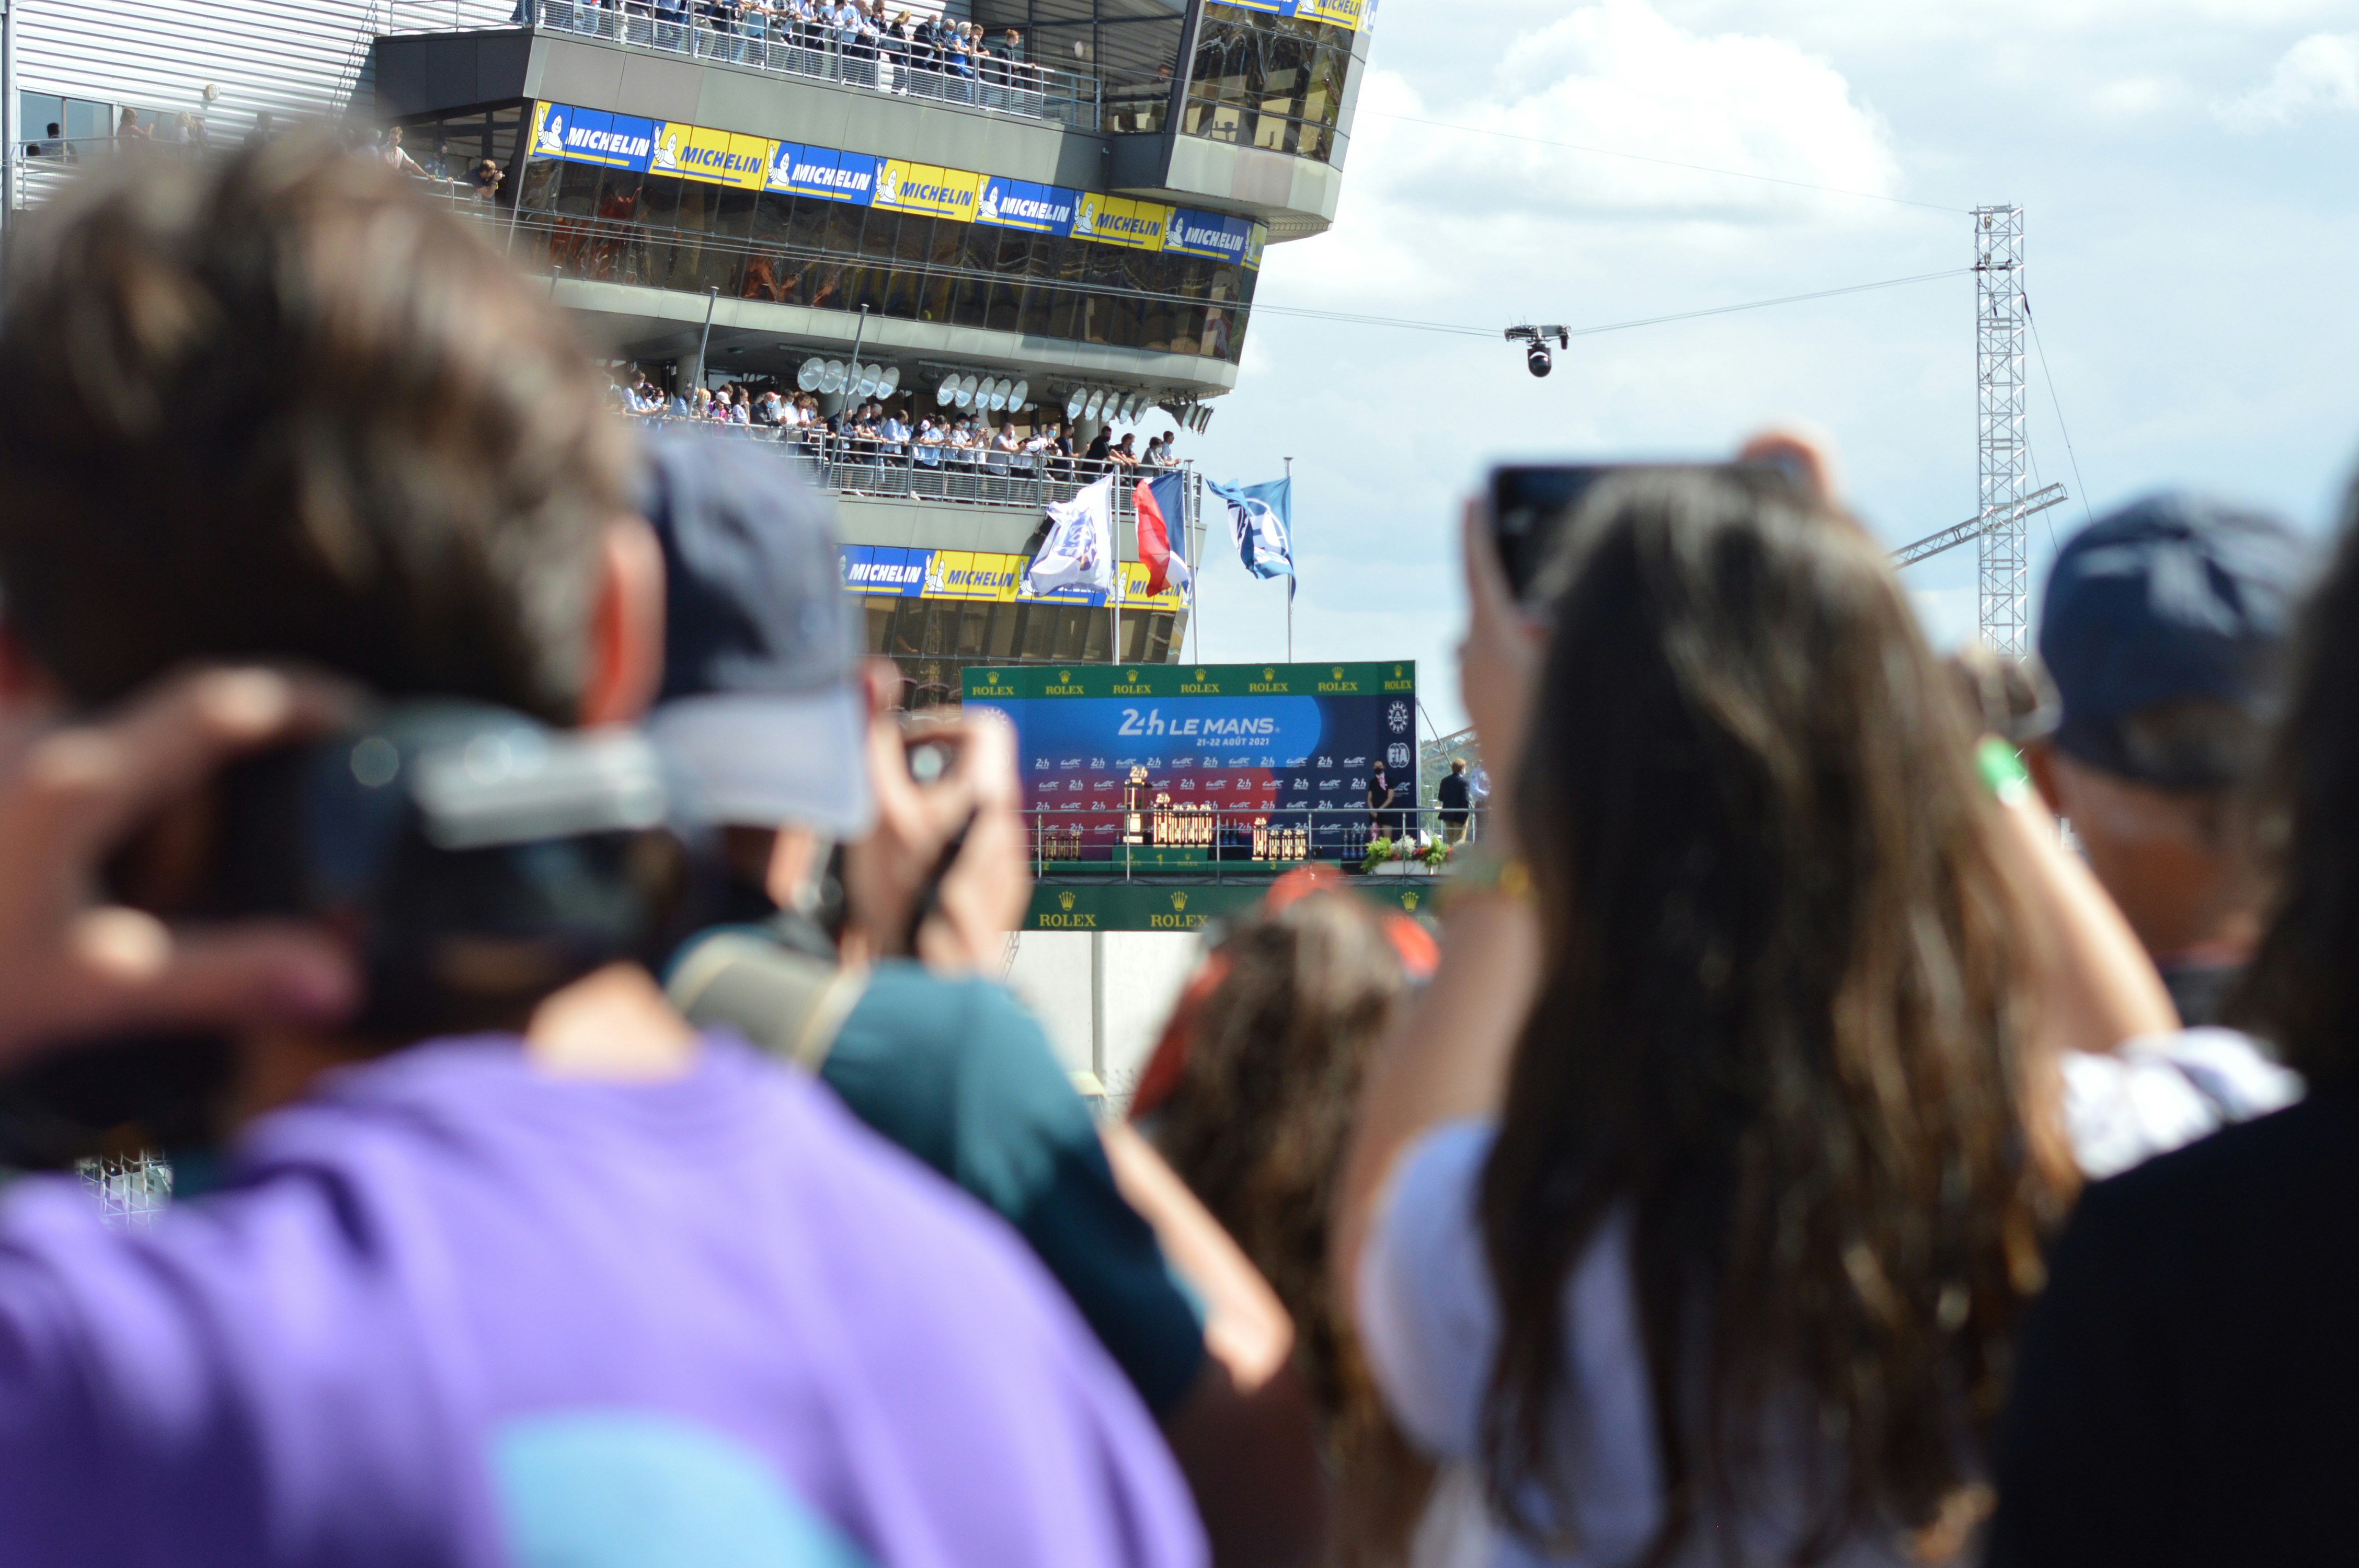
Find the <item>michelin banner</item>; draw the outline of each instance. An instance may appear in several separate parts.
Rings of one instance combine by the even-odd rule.
[[[1289,19],[1318,21],[1353,31],[1371,29],[1375,7],[1373,0],[1214,0],[1215,3]]]
[[[1219,826],[1206,848],[1253,854],[1255,829],[1301,832],[1310,853],[1332,857],[1366,841],[1368,786],[1377,765],[1386,766],[1389,784],[1416,798],[1415,664],[1237,665],[1082,665],[973,668],[964,671],[964,703],[1005,713],[1016,730],[1026,807],[1072,813],[1081,860],[1103,859],[1169,834],[1130,826],[1125,814]]]
[[[935,600],[1040,602],[1103,608],[1108,599],[1103,591],[1071,587],[1038,595],[1023,591],[1022,579],[1027,558],[1020,555],[886,546],[844,546],[840,547],[843,587],[850,592],[867,597],[905,597]],[[1125,611],[1181,611],[1187,608],[1183,595],[1174,587],[1152,597],[1147,594],[1147,569],[1143,562],[1121,562],[1125,592],[1120,603]]]
[[[536,160],[573,162],[693,179],[745,189],[768,190],[1065,237],[1077,236],[1125,248],[1187,254],[1257,267],[1266,229],[1246,219],[814,146],[774,141],[679,123],[661,123],[555,103],[541,103],[536,107],[529,155]]]

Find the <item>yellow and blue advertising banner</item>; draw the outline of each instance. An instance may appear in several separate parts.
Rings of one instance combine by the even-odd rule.
[[[1025,590],[1022,585],[1027,557],[1020,555],[888,546],[844,546],[840,547],[842,579],[846,591],[864,596],[904,597],[987,602],[1048,602],[1103,607],[1108,600],[1103,591],[1072,587],[1040,595]],[[1147,568],[1143,562],[1122,562],[1124,610],[1180,611],[1187,608],[1185,594],[1174,585],[1153,596],[1147,595]]]
[[[1284,18],[1318,21],[1355,32],[1372,24],[1375,11],[1374,0],[1213,0],[1217,3]]]
[[[604,167],[646,170],[654,147],[657,122],[552,103],[542,103],[536,109],[530,156],[537,158],[591,163]]]
[[[915,163],[904,159],[887,158],[878,179],[873,206],[966,222],[974,221],[985,178],[980,174]]]
[[[1172,212],[1165,233],[1163,249],[1168,252],[1236,263],[1244,261],[1255,225],[1247,219],[1177,208]]]
[[[863,206],[871,205],[878,185],[878,177],[885,160],[871,155],[848,153],[819,146],[774,143],[766,188]]]
[[[1077,190],[990,176],[985,181],[975,221],[985,224],[1062,236],[1071,234],[1082,194]]]
[[[649,168],[652,172],[674,174],[696,180],[756,190],[762,189],[770,162],[771,144],[762,139],[678,123],[667,123],[658,128]]]
[[[536,105],[528,156],[536,160],[577,162],[678,177],[752,190],[768,190],[1092,241],[1128,248],[1233,261],[1257,269],[1266,231],[1246,219],[824,147],[779,142],[678,122],[662,123],[555,103]]]
[[[1173,209],[1160,204],[1084,192],[1078,202],[1071,232],[1074,235],[1124,247],[1150,251],[1164,250],[1164,238]]]

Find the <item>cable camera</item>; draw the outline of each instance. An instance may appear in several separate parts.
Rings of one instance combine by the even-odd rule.
[[[1504,334],[1507,341],[1527,342],[1527,366],[1535,378],[1547,377],[1552,367],[1552,357],[1547,343],[1549,337],[1556,338],[1559,349],[1569,349],[1570,330],[1560,325],[1509,327]]]

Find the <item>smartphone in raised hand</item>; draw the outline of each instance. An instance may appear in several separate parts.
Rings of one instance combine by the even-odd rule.
[[[1517,600],[1529,603],[1538,577],[1564,528],[1593,489],[1612,475],[1635,472],[1674,471],[1744,465],[1676,462],[1508,464],[1492,470],[1489,485],[1490,526],[1500,563]]]

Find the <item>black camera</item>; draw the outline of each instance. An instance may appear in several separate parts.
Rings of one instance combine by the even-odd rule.
[[[113,896],[174,920],[219,921],[263,915],[313,921],[350,943],[364,973],[364,1003],[347,1033],[386,1048],[431,1035],[520,1027],[538,1000],[573,979],[616,960],[658,964],[721,908],[724,876],[717,830],[704,819],[692,782],[636,730],[560,731],[506,710],[475,704],[421,702],[392,706],[332,739],[255,756],[227,771],[195,812],[197,849],[183,820],[171,854],[136,840],[110,868]],[[182,1035],[96,1042],[46,1055],[0,1079],[0,1165],[51,1169],[95,1154],[209,1143],[232,1066],[227,1041]]]
[[[1560,349],[1569,348],[1570,331],[1565,326],[1552,324],[1544,326],[1517,326],[1506,330],[1504,335],[1508,341],[1521,341],[1527,344],[1527,364],[1530,373],[1536,378],[1546,377],[1552,368],[1552,357],[1547,344],[1549,338],[1554,337]]]

